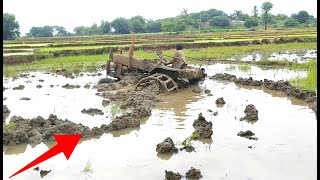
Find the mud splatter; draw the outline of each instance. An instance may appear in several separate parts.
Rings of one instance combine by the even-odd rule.
[[[48,170],[41,170],[40,173],[40,177],[42,178],[47,175],[47,174],[51,172],[51,170],[47,171]]]
[[[82,86],[78,85],[74,85],[66,84],[62,86],[62,88],[69,89],[79,88]]]
[[[226,103],[223,98],[224,97],[219,97],[221,98],[216,99],[215,103],[218,105],[222,105],[226,104]]]
[[[42,88],[44,86],[40,85],[35,86],[38,88]]]

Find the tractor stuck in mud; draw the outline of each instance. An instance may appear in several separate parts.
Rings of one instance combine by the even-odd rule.
[[[167,66],[165,65],[166,61],[163,57],[162,53],[160,52],[157,53],[157,59],[149,60],[151,59],[144,59],[138,58],[133,56],[134,50],[134,33],[132,36],[132,43],[129,50],[129,55],[123,55],[121,50],[118,52],[122,54],[114,54],[112,47],[109,53],[109,60],[106,67],[107,75],[118,79],[119,80],[123,79],[123,77],[130,73],[140,73],[145,76],[135,85],[135,90],[141,90],[144,86],[158,82],[164,90],[164,91],[169,92],[178,89],[188,87],[189,84],[194,84],[204,79],[206,76],[204,68],[200,68],[192,67],[187,65],[186,67],[181,69]]]

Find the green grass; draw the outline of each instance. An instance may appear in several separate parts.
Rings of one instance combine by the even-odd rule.
[[[8,124],[4,123],[3,124],[3,129],[6,130],[11,130],[15,128],[16,124],[14,122],[10,121]]]
[[[197,139],[199,136],[197,133],[194,132],[190,135],[192,136],[190,136],[184,140],[181,144],[185,146],[187,145],[193,140]]]
[[[317,90],[317,61],[316,59],[312,59],[306,63],[299,65],[295,65],[294,68],[297,69],[303,69],[308,71],[308,74],[306,78],[298,78],[292,79],[289,81],[291,85],[304,89],[311,90]]]
[[[80,50],[93,49],[97,49],[105,47],[106,46],[71,46],[69,47],[50,47],[42,48],[38,49],[41,51],[48,52],[58,51],[67,50]]]
[[[50,71],[48,72],[54,71],[60,69],[65,69],[69,71],[73,71],[77,70],[82,71],[88,71],[95,70],[102,65],[105,64],[109,57],[108,55],[93,55],[89,56],[71,56],[55,58],[37,61],[34,61],[30,63],[16,65],[10,66],[4,66],[3,69],[3,75],[6,76],[13,77],[23,72],[34,71]]]
[[[93,161],[89,160],[88,160],[86,164],[86,165],[82,171],[82,172],[87,173],[93,173],[94,172],[92,166]]]

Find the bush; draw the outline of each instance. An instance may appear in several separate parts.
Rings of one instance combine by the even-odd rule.
[[[258,26],[258,21],[253,19],[249,19],[245,21],[244,26],[248,28],[255,27],[253,26]]]
[[[287,27],[298,27],[299,26],[299,22],[297,20],[291,19],[287,19],[289,20],[285,21],[284,25]]]
[[[230,19],[226,16],[217,16],[215,17],[209,21],[210,25],[213,26],[225,27],[230,25]]]

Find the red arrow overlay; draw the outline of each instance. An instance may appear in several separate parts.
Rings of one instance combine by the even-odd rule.
[[[34,166],[62,152],[63,152],[68,161],[72,153],[79,141],[82,136],[81,134],[65,135],[59,134],[55,134],[54,136],[55,140],[56,138],[57,144],[46,152],[30,163],[11,176],[8,178],[10,178]]]

